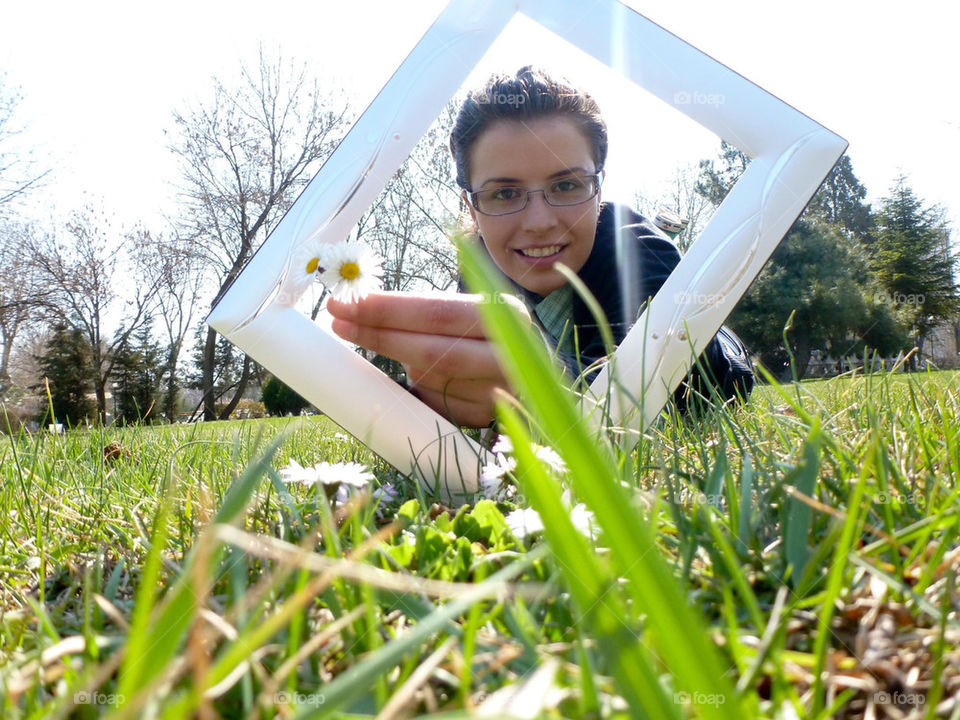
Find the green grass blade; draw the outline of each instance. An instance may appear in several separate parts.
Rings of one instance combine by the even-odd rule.
[[[156,516],[150,540],[150,547],[136,594],[130,629],[128,633],[124,662],[121,668],[118,690],[118,708],[134,697],[136,690],[149,682],[149,668],[156,643],[156,626],[151,625],[151,618],[158,595],[158,588],[162,563],[162,554],[166,545],[176,483],[171,477]]]
[[[790,575],[792,583],[796,586],[802,576],[809,557],[810,534],[812,518],[812,508],[806,503],[795,497],[790,497],[786,502],[784,519],[784,545],[787,562],[792,568]],[[786,476],[784,483],[793,486],[808,497],[814,497],[820,466],[820,456],[821,450],[820,433],[815,424],[803,446],[803,462]]]
[[[812,687],[813,705],[812,714],[817,714],[823,707],[823,693],[822,676],[826,661],[826,653],[829,639],[832,634],[831,623],[836,602],[840,594],[848,563],[848,557],[859,535],[862,519],[861,505],[865,488],[865,481],[862,474],[853,488],[849,499],[842,533],[832,560],[827,582],[827,586],[818,619],[817,632],[814,644],[814,654],[816,661],[814,672],[814,683]]]
[[[155,599],[153,588],[159,575],[160,553],[166,537],[166,519],[169,515],[169,500],[160,511],[165,521],[160,523],[160,513],[156,526],[162,533],[163,542],[158,541],[155,533],[143,580],[139,589],[128,639],[127,652],[118,691],[123,700],[120,706],[131,700],[138,689],[149,684],[171,661],[182,642],[196,611],[194,600],[195,590],[189,570],[195,555],[192,551],[184,563],[184,570],[160,607],[158,614],[152,612]],[[277,449],[287,438],[288,432],[281,432],[269,444],[256,460],[249,464],[229,488],[215,516],[215,522],[229,523],[239,516],[264,476]],[[167,498],[172,498],[171,492],[175,484],[172,479],[168,486]],[[145,585],[151,576],[154,584]]]
[[[507,303],[489,302],[480,306],[486,330],[496,344],[510,380],[536,418],[552,446],[566,460],[573,489],[595,515],[620,572],[628,579],[630,591],[637,608],[647,614],[658,654],[674,676],[679,687],[690,693],[724,700],[699,708],[705,717],[734,718],[739,715],[729,700],[732,691],[717,651],[708,640],[702,624],[690,607],[658,549],[648,519],[639,511],[619,481],[619,472],[610,446],[591,435],[550,359],[545,347],[523,318]],[[464,274],[471,289],[485,293],[487,297],[498,297],[504,290],[483,251],[467,242],[460,245]]]
[[[518,465],[516,474],[524,491],[543,520],[546,536],[554,555],[583,614],[583,623],[592,629],[597,641],[597,649],[606,659],[607,670],[617,678],[619,690],[635,714],[642,708],[647,717],[675,717],[679,708],[676,703],[672,705],[658,679],[656,669],[650,665],[648,653],[643,652],[644,641],[635,620],[627,612],[623,597],[608,570],[604,569],[586,538],[576,530],[562,501],[560,490],[548,476],[531,450],[531,443],[516,414],[508,408],[501,406],[499,414],[504,427],[512,439]]]
[[[750,454],[743,454],[740,489],[740,504],[737,528],[738,549],[742,553],[746,553],[750,548],[750,544],[753,510],[753,482],[754,474]]]
[[[401,661],[405,655],[416,650],[432,635],[445,629],[452,620],[465,614],[477,603],[489,598],[496,597],[504,592],[506,584],[527,570],[546,553],[547,548],[527,554],[495,573],[466,593],[440,607],[428,616],[418,621],[409,632],[385,645],[350,667],[323,688],[324,703],[316,707],[305,707],[295,717],[299,720],[309,720],[327,717],[369,692],[371,680],[387,672]]]

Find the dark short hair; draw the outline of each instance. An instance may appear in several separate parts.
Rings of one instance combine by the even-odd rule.
[[[469,191],[469,153],[477,139],[488,127],[501,120],[523,121],[561,116],[573,119],[578,125],[588,141],[597,173],[603,168],[608,150],[607,130],[596,101],[588,93],[563,81],[551,78],[545,71],[526,65],[514,75],[494,74],[484,86],[470,92],[460,108],[451,133],[450,148],[456,164],[458,185]]]

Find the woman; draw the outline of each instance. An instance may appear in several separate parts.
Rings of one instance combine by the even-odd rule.
[[[494,76],[483,89],[470,93],[456,119],[450,143],[457,168],[457,179],[478,234],[491,258],[513,286],[573,377],[605,354],[601,337],[587,310],[554,264],[560,262],[578,274],[599,300],[613,328],[616,343],[623,338],[644,302],[655,294],[681,257],[673,244],[644,218],[631,211],[601,202],[600,188],[607,151],[607,131],[596,103],[589,95],[528,66],[511,76]],[[412,390],[429,406],[463,426],[482,427],[492,422],[494,390],[509,387],[481,325],[478,311],[479,295],[461,295],[448,298],[379,292],[356,304],[329,301],[334,331],[343,338],[404,363]],[[713,340],[703,356],[726,397],[749,392],[753,379],[743,346],[729,347],[744,361],[733,373],[723,340]],[[619,233],[623,238],[619,262],[627,264],[628,290],[621,289],[615,245]]]

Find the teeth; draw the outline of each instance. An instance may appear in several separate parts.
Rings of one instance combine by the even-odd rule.
[[[559,245],[545,247],[521,249],[520,251],[524,256],[537,258],[549,256],[558,253],[563,247]]]

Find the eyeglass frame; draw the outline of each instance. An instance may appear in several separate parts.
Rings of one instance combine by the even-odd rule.
[[[528,206],[530,194],[539,192],[543,194],[544,201],[551,207],[573,207],[584,203],[594,198],[599,194],[604,176],[604,169],[599,169],[594,174],[565,176],[551,182],[559,182],[565,179],[575,178],[580,179],[593,179],[594,185],[594,192],[588,197],[575,203],[555,205],[548,200],[545,187],[530,189],[518,186],[503,186],[489,189],[491,190],[514,189],[525,192],[523,205],[517,209],[502,213],[489,213],[482,210],[478,207],[476,195],[485,190],[475,190],[465,189],[468,198],[472,207],[481,214],[490,217],[501,217],[523,211]]]

